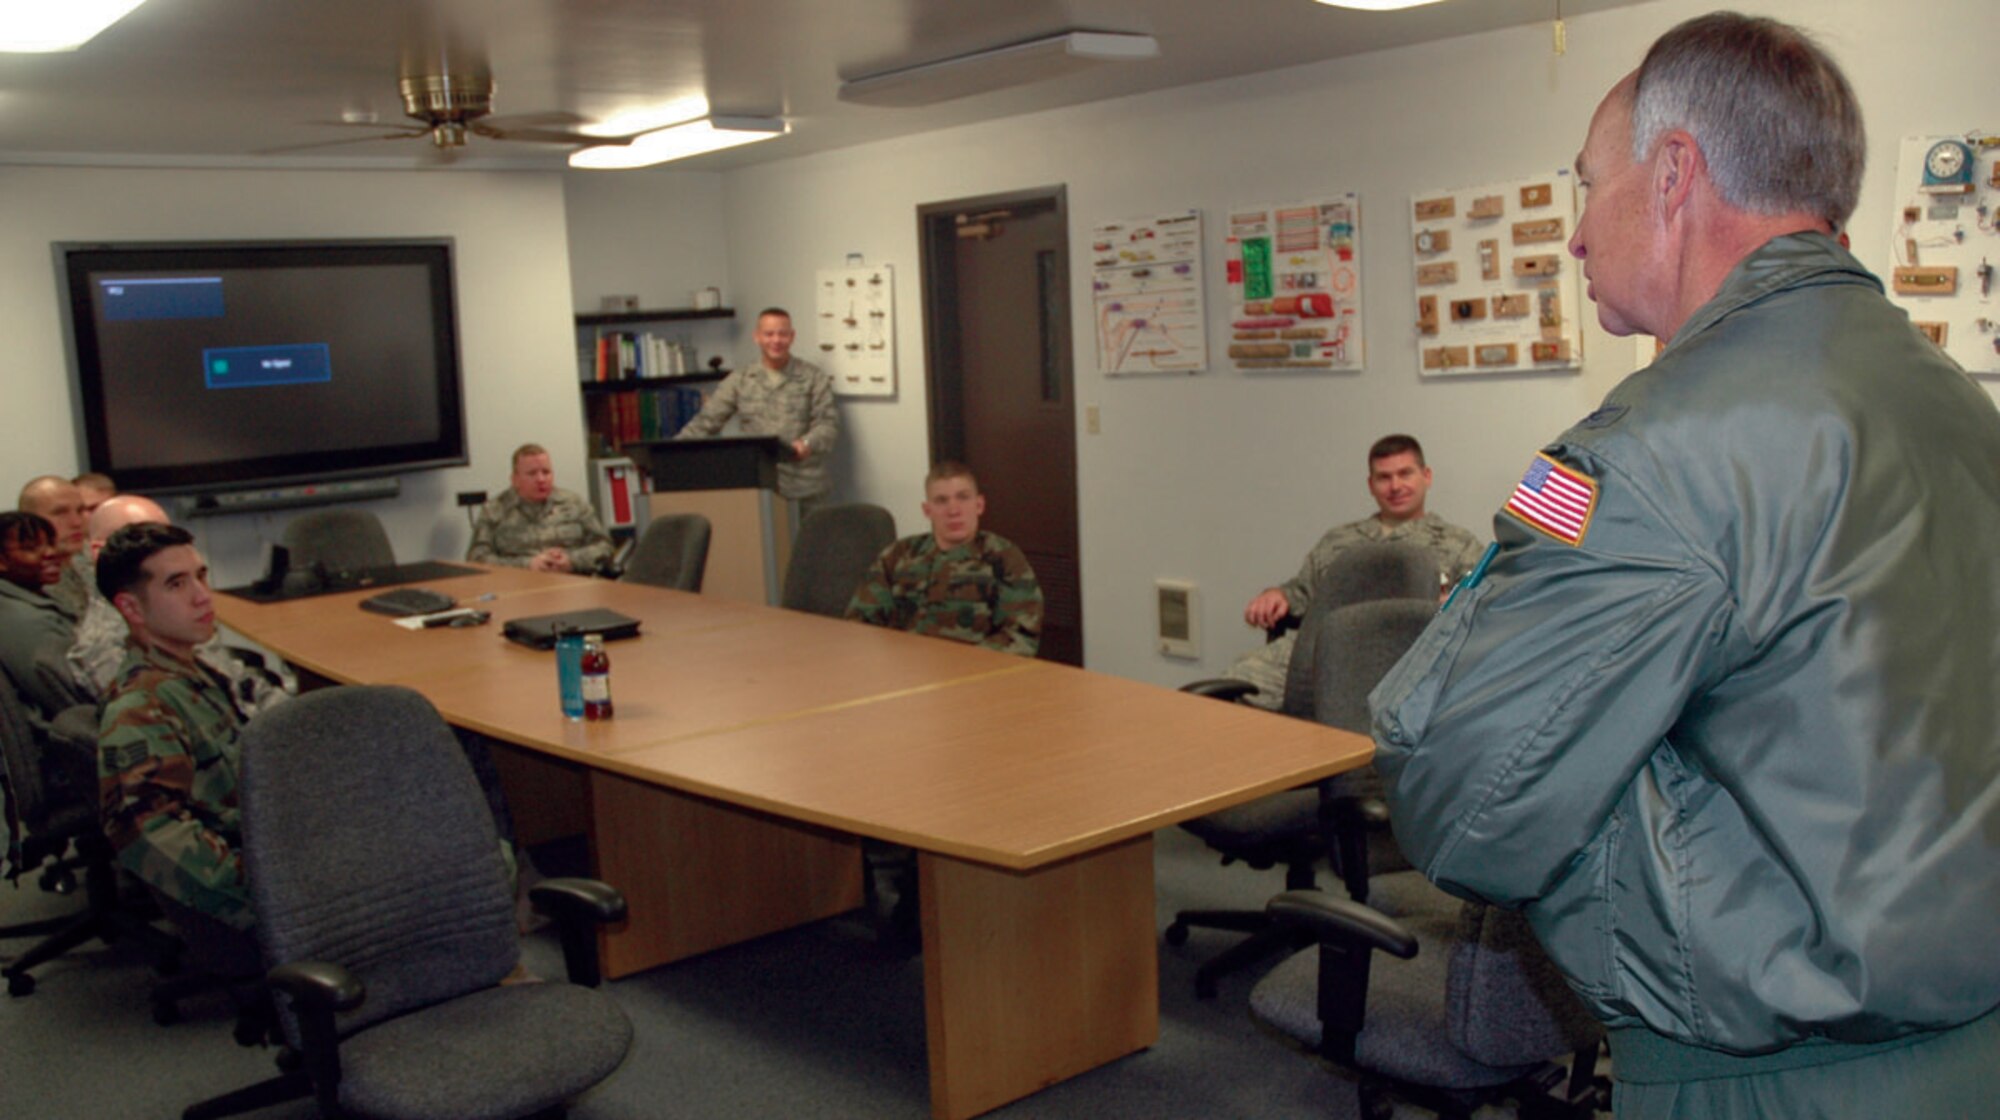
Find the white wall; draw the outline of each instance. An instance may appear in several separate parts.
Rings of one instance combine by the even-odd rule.
[[[454,239],[471,468],[406,474],[399,499],[362,504],[384,520],[400,559],[462,555],[470,536],[466,521],[452,503],[454,491],[505,487],[512,447],[531,439],[551,447],[562,482],[584,487],[581,411],[577,392],[561,178],[555,174],[172,170],[0,167],[0,289],[8,294],[0,303],[0,385],[5,385],[7,439],[0,441],[0,490],[9,496],[27,479],[43,473],[73,474],[80,468],[50,243],[83,240],[168,240],[450,236]],[[278,539],[290,511],[191,521],[221,586],[255,576],[264,542]]]
[[[1635,346],[1589,325],[1584,373],[1425,381],[1416,372],[1406,203],[1413,192],[1544,173],[1571,163],[1598,99],[1668,26],[1714,7],[1708,0],[1661,0],[1570,21],[1567,56],[1553,57],[1545,24],[946,131],[760,166],[725,176],[729,269],[737,302],[811,305],[814,272],[855,251],[899,267],[899,399],[841,402],[848,446],[837,460],[842,493],[890,506],[907,532],[922,526],[916,509],[927,449],[915,210],[919,204],[1060,183],[1068,186],[1078,402],[1102,407],[1102,435],[1078,434],[1087,661],[1093,668],[1173,684],[1221,667],[1258,638],[1240,623],[1241,605],[1258,589],[1288,575],[1324,527],[1371,511],[1362,481],[1366,444],[1385,431],[1409,430],[1425,440],[1437,477],[1433,509],[1483,534],[1533,451],[1584,413],[1634,365]],[[1209,222],[1211,347],[1221,349],[1220,219],[1230,204],[1319,195],[1336,189],[1361,192],[1365,243],[1368,368],[1361,375],[1209,375],[1107,379],[1095,372],[1086,231],[1098,220],[1199,207]],[[1772,0],[1759,10],[1813,27],[1848,69],[1866,108],[1875,154],[1852,236],[1863,261],[1885,269],[1896,142],[1905,134],[1995,126],[1963,117],[1964,94],[1990,85],[1984,33],[1993,30],[1990,0],[1939,0],[1904,8],[1863,0]],[[1153,654],[1150,584],[1155,577],[1191,578],[1203,589],[1204,656],[1198,666]],[[637,224],[647,215],[633,207],[614,220]],[[1909,34],[1912,19],[1927,29],[1918,48]]]

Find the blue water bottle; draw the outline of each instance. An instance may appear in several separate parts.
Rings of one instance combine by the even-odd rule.
[[[558,633],[555,649],[562,711],[567,720],[580,721],[584,718],[585,708],[582,663],[584,639],[581,633],[573,629],[564,629]]]

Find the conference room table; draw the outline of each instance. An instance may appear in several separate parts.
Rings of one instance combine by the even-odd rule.
[[[627,894],[629,919],[602,936],[607,975],[622,976],[856,908],[863,901],[861,837],[910,846],[917,854],[932,1115],[948,1120],[977,1115],[1154,1043],[1159,1013],[1151,833],[1166,826],[1363,765],[1373,746],[1358,735],[1117,677],[809,614],[617,582],[497,568],[425,584],[494,615],[487,627],[408,630],[357,606],[367,590],[264,604],[217,595],[220,620],[309,673],[336,683],[402,684],[428,697],[449,721],[554,760],[586,788],[592,873]],[[502,639],[506,619],[604,607],[642,620],[640,636],[610,644],[614,719],[572,723],[561,716],[553,656]]]

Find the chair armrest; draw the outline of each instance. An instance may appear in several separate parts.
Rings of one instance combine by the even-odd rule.
[[[335,1014],[359,1007],[365,998],[365,985],[342,965],[323,961],[305,961],[281,964],[265,974],[268,986],[290,998],[297,1025],[300,1058],[324,1113],[339,1116],[339,1093],[342,1074]]]
[[[620,891],[600,881],[578,878],[550,878],[535,884],[530,890],[530,899],[535,910],[558,920],[573,918],[585,920],[598,924],[609,924],[623,919],[626,913],[626,900]]]
[[[556,921],[564,953],[566,969],[571,983],[594,988],[603,982],[596,927],[622,920],[626,913],[626,899],[616,889],[596,880],[573,878],[545,879],[530,889],[530,902],[538,912],[548,915]]]
[[[266,977],[272,987],[292,998],[302,1015],[321,1010],[329,1013],[350,1011],[361,1005],[365,997],[365,985],[342,965],[321,961],[307,961],[284,964],[273,968]]]
[[[1244,681],[1226,678],[1214,678],[1195,681],[1179,687],[1179,691],[1195,695],[1227,701],[1239,701],[1245,697],[1259,693],[1258,687]]]
[[[1338,942],[1387,952],[1401,959],[1410,959],[1418,953],[1418,943],[1414,935],[1392,918],[1364,905],[1314,890],[1286,892],[1275,897],[1267,904],[1266,913],[1280,924],[1307,932],[1321,943]]]

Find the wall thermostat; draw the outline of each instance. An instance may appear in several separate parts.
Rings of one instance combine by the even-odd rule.
[[[1156,626],[1158,649],[1166,655],[1187,658],[1199,658],[1200,634],[1200,609],[1198,589],[1192,582],[1162,579],[1156,581]]]

